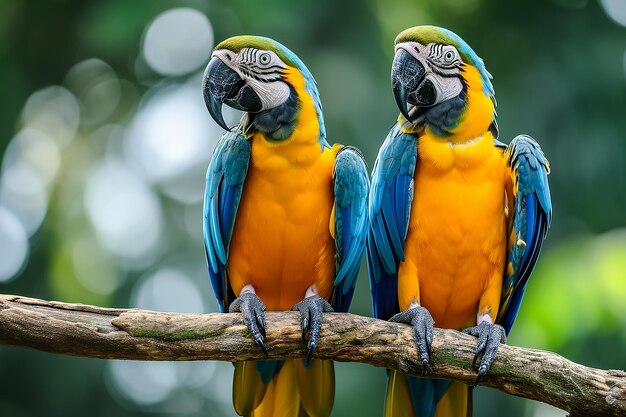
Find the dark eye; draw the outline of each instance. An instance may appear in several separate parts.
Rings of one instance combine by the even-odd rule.
[[[271,57],[269,53],[264,53],[259,56],[259,60],[260,64],[265,65],[269,64],[271,60]]]
[[[444,60],[449,63],[450,61],[451,63],[454,59],[454,55],[453,51],[447,51],[444,55]]]

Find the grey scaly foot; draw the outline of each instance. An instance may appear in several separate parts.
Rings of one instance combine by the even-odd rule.
[[[434,321],[431,315],[425,307],[417,306],[395,315],[388,320],[392,322],[402,323],[411,325],[413,329],[413,333],[422,365],[422,376],[426,375],[430,369],[429,363],[434,329]]]
[[[228,309],[230,313],[238,312],[242,313],[244,323],[247,327],[257,345],[262,349],[263,353],[267,356],[267,351],[264,342],[266,332],[265,331],[265,323],[264,314],[266,307],[263,302],[259,299],[257,295],[251,292],[244,292],[232,302]]]
[[[483,322],[475,326],[463,329],[463,333],[478,337],[477,346],[472,366],[478,373],[475,383],[476,386],[480,380],[489,370],[494,360],[500,343],[506,343],[506,334],[504,328],[497,324],[492,324],[487,322]],[[480,365],[476,368],[477,359],[482,355]]]
[[[321,331],[321,326],[323,318],[322,313],[325,312],[332,312],[333,310],[330,304],[323,298],[318,295],[313,295],[306,298],[294,306],[291,310],[300,311],[303,342],[307,345],[308,350],[306,362],[310,362],[311,358],[319,340]],[[307,343],[306,336],[307,330],[309,334],[308,342]]]

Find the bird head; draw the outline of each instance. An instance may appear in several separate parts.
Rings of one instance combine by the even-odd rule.
[[[451,137],[465,130],[465,136],[479,135],[489,128],[497,136],[497,126],[495,122],[495,97],[490,75],[486,70],[483,62],[465,41],[449,30],[432,26],[420,26],[406,29],[398,35],[395,41],[395,52],[391,73],[393,94],[402,116],[400,122],[409,126],[413,132],[429,128],[436,136]]]
[[[305,104],[312,104],[318,121],[320,139],[324,141],[325,133],[318,91],[313,78],[307,68],[298,57],[280,43],[268,38],[253,36],[237,36],[225,40],[216,46],[203,76],[203,90],[206,106],[213,119],[226,130],[230,130],[222,116],[222,104],[245,112],[241,125],[244,132],[261,131],[270,139],[281,140],[288,138],[294,130],[299,111]]]

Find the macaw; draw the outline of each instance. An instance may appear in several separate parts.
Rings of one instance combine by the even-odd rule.
[[[326,417],[330,414],[334,398],[334,370],[332,361],[311,359],[319,340],[323,311],[348,311],[367,238],[367,199],[369,184],[367,168],[360,152],[355,147],[328,144],[318,90],[310,72],[298,57],[281,44],[271,39],[253,36],[235,36],[216,45],[203,77],[203,92],[208,111],[215,121],[227,131],[217,146],[207,171],[204,205],[204,237],[208,271],[221,312],[240,312],[253,339],[265,353],[265,310],[298,310],[308,354],[307,360],[235,362],[233,397],[234,410],[241,416],[294,416]],[[240,124],[230,129],[222,118],[222,103],[244,112]]]
[[[504,343],[519,309],[522,298],[551,220],[551,201],[547,179],[549,164],[537,143],[530,136],[519,135],[507,146],[497,140],[498,130],[496,120],[494,90],[483,61],[459,36],[444,28],[421,26],[405,30],[397,36],[391,74],[393,92],[400,114],[380,150],[373,169],[369,205],[368,263],[374,315],[378,318],[412,325],[423,374],[427,373],[434,326],[461,330],[478,338],[474,366],[482,355],[477,367],[477,382],[490,368],[500,343]],[[471,387],[457,382],[425,379],[389,371],[384,416],[442,417],[471,415]]]

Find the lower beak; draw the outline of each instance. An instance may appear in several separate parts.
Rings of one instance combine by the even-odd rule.
[[[224,129],[230,130],[223,119],[222,110],[222,104],[224,103],[233,108],[248,112],[258,112],[262,110],[262,103],[260,99],[253,89],[242,80],[238,73],[228,66],[218,57],[213,57],[207,66],[203,78],[203,92],[206,105],[209,112],[213,119]]]
[[[408,110],[408,103],[418,107],[429,107],[435,104],[436,100],[436,91],[432,82],[425,78],[425,69],[421,62],[404,49],[400,49],[396,52],[392,66],[392,72],[391,76],[393,93],[398,107],[403,116],[409,121],[413,122]]]

